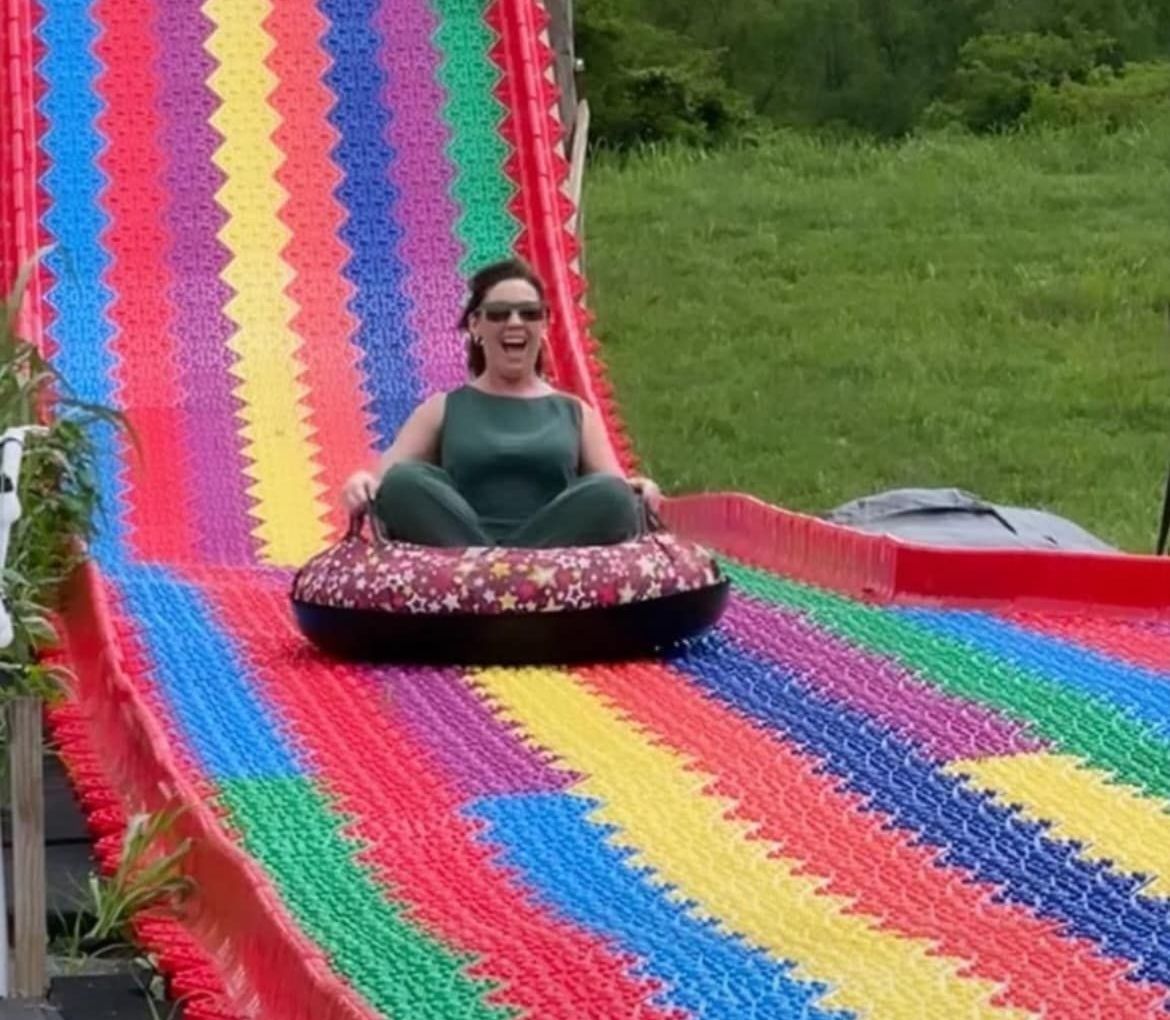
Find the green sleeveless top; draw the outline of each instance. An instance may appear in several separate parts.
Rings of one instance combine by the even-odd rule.
[[[475,510],[488,534],[497,540],[507,535],[559,494],[579,475],[581,442],[581,409],[576,400],[560,394],[531,398],[491,395],[468,385],[447,394],[440,443],[440,466],[448,473],[458,491]]]

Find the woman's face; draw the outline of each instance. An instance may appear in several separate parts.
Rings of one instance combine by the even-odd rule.
[[[482,342],[488,371],[503,379],[515,381],[534,374],[546,324],[545,308],[534,286],[523,279],[504,280],[489,289],[472,320],[473,332]]]

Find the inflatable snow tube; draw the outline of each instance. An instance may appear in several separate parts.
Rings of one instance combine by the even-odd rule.
[[[302,635],[325,653],[350,660],[438,664],[527,664],[609,660],[653,655],[705,631],[716,623],[726,607],[729,584],[708,550],[659,528],[619,545],[550,549],[496,547],[455,549],[427,547],[365,536],[361,516],[355,518],[345,539],[311,559],[294,577],[290,599]]]

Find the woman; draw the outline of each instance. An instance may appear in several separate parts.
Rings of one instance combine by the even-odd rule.
[[[470,282],[470,296],[459,325],[469,333],[468,359],[472,382],[456,390],[432,396],[416,409],[380,460],[377,475],[360,470],[347,481],[342,496],[351,512],[372,502],[389,538],[417,544],[454,547],[499,545],[540,548],[615,544],[638,536],[642,525],[639,495],[653,508],[661,498],[657,487],[647,479],[625,480],[596,411],[575,397],[557,391],[542,378],[542,349],[547,322],[544,286],[523,261],[509,260],[483,268]]]

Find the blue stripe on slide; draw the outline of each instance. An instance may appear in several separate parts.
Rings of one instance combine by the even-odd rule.
[[[607,842],[610,830],[587,821],[593,805],[587,800],[558,792],[482,798],[468,809],[490,826],[484,838],[502,849],[502,863],[519,871],[525,883],[551,908],[582,927],[615,939],[644,960],[644,973],[665,982],[664,1005],[681,1006],[708,1020],[742,1020],[747,1017],[796,1018],[843,1020],[854,1014],[817,1009],[814,1001],[828,990],[825,986],[797,980],[791,976],[792,963],[782,963],[720,932],[714,925],[694,918],[680,902],[672,901],[629,861],[630,852]]]
[[[44,300],[54,311],[47,333],[56,347],[53,362],[77,397],[91,403],[112,404],[112,358],[109,347],[114,332],[106,316],[113,297],[103,278],[111,260],[100,239],[108,220],[98,204],[105,179],[96,162],[104,144],[95,125],[101,106],[93,85],[101,66],[91,51],[98,32],[86,0],[58,0],[42,5],[42,18],[36,30],[45,48],[38,69],[47,86],[38,107],[48,123],[41,144],[47,160],[42,182],[50,200],[42,218],[53,248],[45,261],[55,280]],[[90,430],[96,446],[96,471],[101,481],[102,511],[92,548],[100,560],[120,559],[123,533],[118,442],[112,427],[100,423]]]
[[[247,665],[218,624],[210,608],[194,587],[176,580],[166,569],[139,566],[118,580],[124,605],[137,622],[138,632],[155,668],[153,678],[207,777],[216,780],[270,778],[287,778],[304,774],[293,748],[279,730],[263,698],[250,683]]]
[[[402,230],[394,217],[399,195],[391,181],[390,168],[397,156],[387,139],[387,124],[393,112],[385,109],[380,95],[386,77],[377,60],[380,42],[371,20],[378,6],[376,0],[323,0],[321,10],[331,22],[322,41],[332,63],[325,79],[337,100],[328,117],[340,136],[332,156],[344,176],[335,193],[347,212],[340,234],[351,253],[344,270],[355,291],[349,307],[359,321],[354,337],[364,353],[362,365],[379,434],[383,442],[390,443],[422,395],[409,322],[409,300],[404,289],[408,271],[398,251]]]
[[[1147,722],[1162,739],[1170,739],[1170,678],[1086,649],[1080,649],[1058,638],[1036,633],[979,612],[901,609],[894,612],[919,626],[972,645],[1013,665],[1098,699],[1105,699],[1129,716]]]

